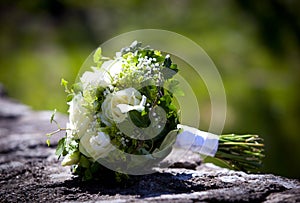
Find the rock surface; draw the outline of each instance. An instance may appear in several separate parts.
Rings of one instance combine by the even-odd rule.
[[[28,107],[6,98],[4,93],[0,93],[0,202],[72,202],[77,201],[108,202],[300,202],[300,181],[268,174],[251,174],[219,168],[211,164],[201,164],[196,156],[188,156],[188,158],[173,164],[172,167],[156,169],[157,173],[141,176],[136,176],[130,179],[126,184],[118,185],[105,181],[82,182],[79,178],[72,176],[68,167],[61,167],[54,153],[57,141],[62,134],[54,136],[51,140],[52,144],[50,148],[45,144],[46,138],[45,133],[55,130],[56,126],[49,123],[51,112],[43,111],[33,111]],[[59,123],[66,123],[67,119],[65,115],[58,114],[56,118]]]

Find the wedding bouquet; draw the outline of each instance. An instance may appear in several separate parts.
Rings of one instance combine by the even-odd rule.
[[[180,92],[179,83],[174,77],[180,69],[172,61],[170,55],[161,52],[147,47],[142,48],[141,43],[135,42],[128,47],[124,47],[113,59],[102,56],[102,50],[98,47],[93,56],[94,65],[80,77],[79,82],[68,88],[68,82],[62,79],[62,84],[68,94],[69,120],[65,129],[59,127],[57,131],[48,134],[49,137],[58,131],[66,130],[66,134],[58,143],[56,154],[63,157],[62,166],[71,165],[72,172],[86,180],[100,178],[112,173],[117,179],[121,174],[138,175],[150,173],[153,167],[158,165],[172,150],[174,146],[193,151],[205,156],[207,161],[213,162],[230,168],[248,171],[255,171],[261,164],[261,159],[264,157],[262,139],[255,135],[223,135],[219,136],[180,124],[179,109],[177,109],[174,95]],[[53,115],[50,120],[56,122]]]

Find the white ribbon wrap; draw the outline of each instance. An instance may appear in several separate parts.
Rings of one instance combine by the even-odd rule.
[[[182,129],[183,131],[177,135],[177,138],[175,143],[174,146],[185,149],[190,150],[197,153],[208,156],[212,156],[213,157],[217,151],[218,148],[219,136],[208,132],[201,131],[195,128],[179,124],[177,127],[178,129]]]

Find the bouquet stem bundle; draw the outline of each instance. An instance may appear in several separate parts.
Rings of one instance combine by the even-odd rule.
[[[221,166],[236,170],[239,170],[247,172],[259,172],[259,169],[262,165],[262,161],[264,157],[264,148],[263,139],[257,135],[244,135],[229,134],[225,135],[219,135],[219,143],[218,150],[214,157],[208,157],[204,160],[207,162],[211,162]]]

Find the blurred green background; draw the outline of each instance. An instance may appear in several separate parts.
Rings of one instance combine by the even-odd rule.
[[[43,0],[21,1],[1,0],[0,8],[0,81],[6,88],[10,96],[37,109],[57,109],[62,112],[66,112],[67,108],[64,91],[59,82],[62,77],[70,81],[74,81],[78,71],[88,55],[103,42],[119,34],[138,29],[149,28],[169,30],[183,35],[198,43],[208,54],[216,65],[223,79],[227,96],[228,107],[226,123],[224,133],[234,132],[239,133],[257,133],[264,137],[266,144],[266,151],[267,155],[263,171],[290,177],[300,178],[300,134],[300,97],[299,93],[300,83],[300,1],[292,0],[257,1],[213,0],[209,1],[187,0],[144,1],[140,0],[116,1]],[[207,93],[202,94],[196,84],[195,90],[205,105],[201,107],[204,112],[209,110],[209,99]],[[209,122],[209,118],[203,117],[204,126]]]

